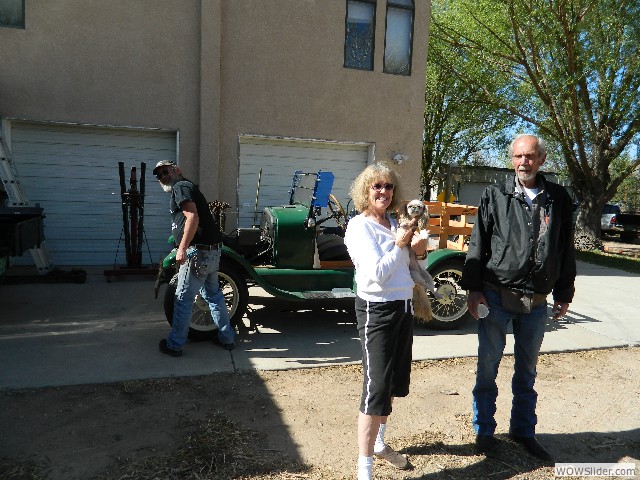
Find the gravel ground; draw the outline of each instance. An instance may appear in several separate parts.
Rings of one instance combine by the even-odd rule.
[[[0,423],[3,433],[0,443],[0,479],[45,479],[53,480],[94,479],[340,479],[354,479],[357,450],[355,430],[361,378],[360,366],[344,366],[285,371],[250,372],[108,384],[7,391],[0,392]],[[414,470],[399,472],[377,461],[375,468],[376,479],[552,479],[554,466],[540,463],[507,438],[512,357],[505,357],[498,377],[500,392],[497,415],[501,454],[493,460],[474,454],[470,410],[475,358],[462,358],[414,363],[410,396],[396,400],[386,439],[395,448],[408,455]],[[538,437],[560,462],[633,462],[640,466],[640,347],[541,355],[538,379]]]

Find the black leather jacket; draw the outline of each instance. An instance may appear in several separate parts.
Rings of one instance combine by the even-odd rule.
[[[537,184],[544,191],[543,202],[540,207],[538,215],[528,206],[521,192],[516,189],[515,176],[501,185],[490,185],[482,192],[477,219],[472,232],[461,284],[464,289],[480,292],[485,284],[499,285],[525,291],[546,294],[553,292],[553,299],[562,302],[572,302],[576,270],[572,220],[573,206],[568,192],[561,186],[548,181],[538,173]]]

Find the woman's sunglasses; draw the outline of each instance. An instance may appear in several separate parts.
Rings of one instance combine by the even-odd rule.
[[[386,183],[382,184],[380,183],[376,183],[371,186],[371,187],[374,191],[378,192],[382,190],[383,188],[388,191],[392,191],[394,189],[394,185],[390,183]]]

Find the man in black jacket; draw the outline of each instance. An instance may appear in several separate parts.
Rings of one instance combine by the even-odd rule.
[[[553,314],[555,319],[564,316],[573,297],[576,271],[573,235],[571,198],[564,188],[546,180],[538,171],[547,158],[544,141],[532,135],[518,135],[511,144],[510,153],[515,175],[503,185],[489,185],[482,194],[463,272],[462,285],[468,292],[468,309],[478,321],[478,360],[475,386],[473,392],[473,425],[476,432],[476,449],[488,456],[495,455],[498,445],[494,437],[497,390],[496,379],[505,344],[508,322],[513,322],[515,369],[512,381],[513,398],[509,432],[511,438],[524,446],[530,454],[547,461],[553,457],[535,439],[537,393],[534,389],[537,361],[544,334],[547,317],[547,295],[553,292]],[[482,309],[485,315],[479,318]]]

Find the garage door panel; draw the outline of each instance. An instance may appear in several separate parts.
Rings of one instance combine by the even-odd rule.
[[[289,195],[288,191],[279,191],[269,186],[272,185],[265,182],[262,185],[259,196],[259,204],[272,205],[285,205],[289,203]],[[251,187],[241,187],[238,189],[238,193],[241,198],[245,199],[245,204],[253,207],[255,204],[256,189]]]
[[[144,141],[156,139],[165,140],[167,132],[150,130],[105,128],[95,127],[80,127],[75,125],[41,124],[20,122],[21,136],[32,146],[56,144],[66,148],[71,148],[76,145],[114,146],[120,148],[132,148],[138,150],[156,151],[156,147],[140,145],[140,138]],[[78,136],[77,128],[87,128],[82,136]]]
[[[87,197],[79,197],[85,199],[84,203],[68,200],[48,200],[45,204],[41,204],[41,207],[46,208],[45,215],[49,216],[54,215],[70,215],[89,216],[104,220],[104,214],[109,214],[109,216],[114,218],[118,215],[122,216],[122,208],[120,200],[114,202],[114,196],[110,195],[102,197],[97,195],[92,195]],[[169,197],[163,198],[162,204],[147,203],[147,199],[145,199],[144,210],[144,217],[160,215],[167,217],[169,216]],[[42,195],[47,194],[46,190],[41,190]],[[118,193],[117,198],[121,197]]]
[[[90,216],[83,216],[73,217],[69,215],[59,215],[47,214],[44,220],[45,234],[47,240],[54,238],[94,238],[98,235],[104,238],[118,238],[123,228],[122,215],[120,218],[114,217],[103,221],[100,217]],[[157,226],[147,221],[149,220],[146,216],[144,219],[144,233],[148,236],[159,233],[169,236],[170,230],[170,224],[163,225],[166,221],[155,222]]]
[[[125,162],[125,183],[128,190],[131,167],[136,167],[139,187],[141,162],[146,162],[144,227],[154,262],[168,251],[166,240],[171,230],[168,209],[169,197],[159,187],[151,169],[158,160],[176,158],[176,133],[168,132],[61,125],[49,125],[13,122],[11,129],[12,153],[21,180],[31,204],[39,204],[44,210],[45,237],[54,265],[111,265],[122,230],[122,215],[118,161]],[[33,263],[23,258],[19,263]],[[143,262],[148,264],[148,253]],[[148,251],[145,243],[143,251]]]
[[[258,206],[259,213],[266,206],[287,204],[289,200],[289,192],[293,175],[296,170],[311,173],[321,170],[333,172],[334,178],[332,193],[347,207],[348,192],[355,177],[367,164],[368,154],[368,144],[346,144],[327,142],[305,141],[295,141],[249,137],[240,137],[240,172],[238,182],[238,202],[239,208],[238,221],[240,226],[250,226],[253,221],[258,173],[262,167],[260,194]]]
[[[89,187],[75,189],[50,188],[44,187],[29,187],[28,196],[34,206],[37,201],[44,210],[46,215],[55,214],[92,215],[103,219],[108,214],[112,216],[122,216],[121,196],[119,192],[103,191],[99,190],[89,191]],[[157,186],[153,184],[153,188],[146,189],[144,203],[144,218],[158,216],[169,217],[169,197],[161,192]],[[23,184],[27,185],[29,183],[23,180]],[[82,194],[84,189],[87,194]]]
[[[55,156],[44,151],[40,153],[34,153],[18,152],[22,155],[32,155],[32,163],[20,163],[20,174],[22,178],[39,178],[45,175],[60,179],[68,178],[85,180],[93,182],[97,181],[105,185],[111,185],[119,190],[119,177],[118,162],[123,161],[125,165],[125,179],[129,180],[132,167],[136,167],[137,179],[140,180],[140,166],[142,162],[146,162],[146,183],[156,183],[151,171],[157,160],[146,155],[142,157],[132,159],[114,155],[102,158],[90,157]],[[68,169],[65,176],[54,169],[55,165],[64,165]],[[34,163],[40,158],[46,158],[50,165]],[[165,157],[164,152],[157,157]],[[48,171],[43,173],[43,167]]]
[[[86,253],[82,248],[75,251],[69,250],[58,251],[56,254],[56,265],[77,266],[95,266],[108,267],[126,265],[126,254],[121,243],[117,256],[115,248],[108,259],[98,259],[94,260],[88,259],[80,264],[76,262],[78,258],[82,258]],[[146,266],[157,263],[164,257],[151,254],[151,257],[145,247],[142,252],[141,259],[142,265]],[[29,260],[29,256],[25,255],[19,260]],[[48,246],[50,251],[53,247]]]

